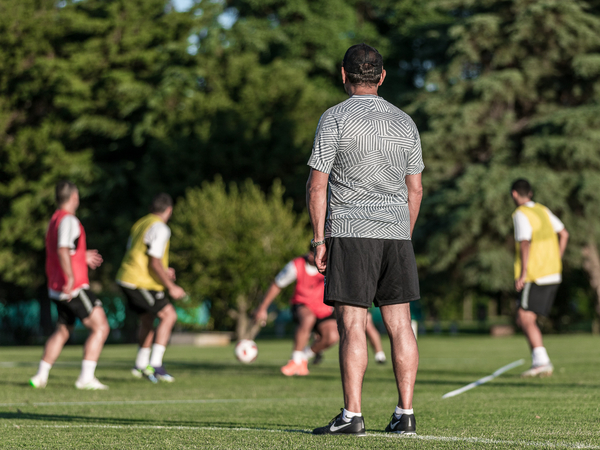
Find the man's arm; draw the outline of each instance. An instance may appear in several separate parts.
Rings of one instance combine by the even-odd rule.
[[[559,232],[558,233],[559,243],[559,247],[561,260],[563,256],[569,239],[569,234],[565,227]]]
[[[306,199],[315,242],[323,241],[327,208],[327,189],[329,174],[311,168],[307,184],[307,195]],[[327,254],[325,245],[321,245],[315,248],[315,263],[320,273],[324,273],[326,269]]]
[[[184,290],[173,282],[170,277],[167,271],[163,266],[161,260],[152,256],[149,256],[149,267],[151,271],[155,274],[159,281],[168,291],[170,296],[174,299],[179,299],[184,298],[186,294]]]
[[[530,248],[531,242],[526,240],[524,240],[519,243],[521,259],[521,275],[519,279],[515,281],[515,287],[518,293],[522,290],[524,286],[527,273],[527,268]]]
[[[421,173],[413,175],[406,175],[405,180],[408,192],[408,205],[410,216],[410,232],[411,238],[417,220],[423,195],[423,191],[421,179],[422,178]]]
[[[254,314],[255,321],[264,327],[266,323],[268,316],[267,312],[268,308],[281,291],[281,287],[280,289],[274,281],[270,286],[263,300],[259,306],[256,310]]]
[[[59,263],[63,272],[67,278],[67,281],[62,290],[65,293],[69,295],[69,301],[74,282],[74,276],[71,263],[70,251],[70,247],[60,247],[58,250]]]

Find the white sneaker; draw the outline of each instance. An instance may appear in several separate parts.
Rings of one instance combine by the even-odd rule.
[[[110,388],[109,387],[101,383],[97,378],[93,378],[92,380],[86,383],[82,383],[79,379],[76,381],[75,386],[77,389],[88,390],[107,390]]]
[[[29,384],[34,388],[45,388],[47,384],[47,378],[43,378],[39,375],[35,375],[29,380]]]
[[[528,370],[522,373],[521,376],[522,378],[535,377],[550,377],[553,373],[553,365],[550,363],[543,365],[532,367]]]

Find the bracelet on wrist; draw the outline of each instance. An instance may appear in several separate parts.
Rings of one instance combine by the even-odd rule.
[[[310,244],[313,249],[321,245],[323,245],[325,244],[325,240],[323,240],[315,242],[315,241],[316,240],[312,239]]]

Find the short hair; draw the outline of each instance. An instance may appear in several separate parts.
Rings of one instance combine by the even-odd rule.
[[[169,207],[173,207],[173,201],[170,195],[166,193],[160,193],[154,197],[151,204],[150,209],[150,213],[161,213],[165,211]]]
[[[345,54],[342,64],[349,82],[354,85],[375,85],[379,83],[383,70],[383,59],[380,53],[374,48],[364,43],[350,47]]]
[[[55,189],[55,199],[58,206],[60,207],[70,199],[72,194],[77,191],[77,187],[74,183],[64,180],[57,183]]]
[[[514,181],[511,188],[511,192],[516,191],[521,197],[525,197],[532,198],[533,196],[533,191],[531,186],[529,182],[525,179],[519,179]]]

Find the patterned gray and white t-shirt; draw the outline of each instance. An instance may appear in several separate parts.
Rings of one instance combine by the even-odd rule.
[[[308,165],[314,169],[329,174],[328,213],[325,228],[325,237],[349,237],[410,240],[410,224],[407,187],[405,183],[405,176],[421,173],[424,167],[418,130],[410,116],[382,98],[374,95],[356,95],[326,111],[322,116],[318,125],[312,152]]]

